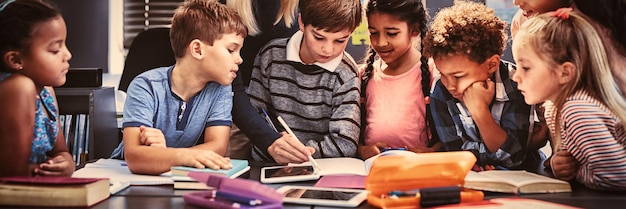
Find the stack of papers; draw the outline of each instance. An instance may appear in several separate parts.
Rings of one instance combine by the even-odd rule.
[[[173,180],[171,178],[171,172],[164,173],[158,176],[134,174],[128,168],[125,161],[114,159],[100,159],[93,163],[88,163],[82,168],[74,172],[72,177],[81,178],[109,178],[111,185],[110,191],[112,195],[130,185],[154,185],[173,184]]]

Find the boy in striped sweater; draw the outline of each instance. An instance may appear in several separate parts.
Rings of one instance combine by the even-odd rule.
[[[300,13],[298,19],[300,30],[289,38],[273,40],[260,50],[254,64],[248,91],[252,105],[259,109],[263,108],[269,111],[271,118],[275,120],[280,115],[297,136],[281,137],[265,147],[254,147],[252,155],[255,160],[274,161],[280,163],[299,163],[308,161],[308,155],[316,158],[339,157],[356,157],[357,145],[360,132],[359,86],[358,73],[355,61],[345,50],[351,34],[361,22],[362,12],[360,0],[301,0],[299,4]],[[263,148],[270,156],[264,155]]]

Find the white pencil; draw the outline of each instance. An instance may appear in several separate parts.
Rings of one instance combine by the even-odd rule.
[[[286,130],[287,132],[299,141],[300,141],[294,133],[289,127],[286,123],[282,118],[281,116],[276,117],[281,124]],[[311,155],[308,155],[308,157],[311,162],[315,168],[315,169],[320,170],[321,170],[320,168],[314,159]]]

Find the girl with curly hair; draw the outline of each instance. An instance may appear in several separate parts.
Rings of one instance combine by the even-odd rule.
[[[468,1],[455,1],[454,5],[438,12],[424,41],[424,54],[432,57],[442,77],[435,84],[430,102],[435,127],[445,150],[467,150],[476,154],[479,171],[482,167],[501,166],[508,168],[526,167],[536,165],[542,160],[538,148],[527,152],[534,121],[533,106],[526,104],[523,96],[517,89],[517,84],[510,78],[516,68],[513,64],[499,59],[504,49],[507,38],[505,31],[506,23],[498,18],[493,11],[482,4]]]

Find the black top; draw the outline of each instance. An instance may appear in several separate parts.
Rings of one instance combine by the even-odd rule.
[[[250,104],[250,100],[245,90],[249,84],[255,58],[260,48],[273,39],[278,38],[290,37],[294,33],[299,30],[297,22],[295,20],[290,29],[286,27],[283,20],[274,26],[276,16],[280,7],[280,0],[264,0],[262,1],[253,1],[253,6],[257,23],[261,32],[254,36],[247,36],[244,40],[244,44],[241,50],[241,55],[243,62],[239,67],[238,75],[233,82],[232,86],[234,94],[232,116],[233,114],[233,121],[239,128],[250,140],[250,141],[262,151],[264,156],[270,156],[267,152],[267,148],[277,139],[282,136],[272,129],[260,115],[258,111]],[[220,0],[224,4],[226,0]],[[272,161],[274,159],[266,159]]]

